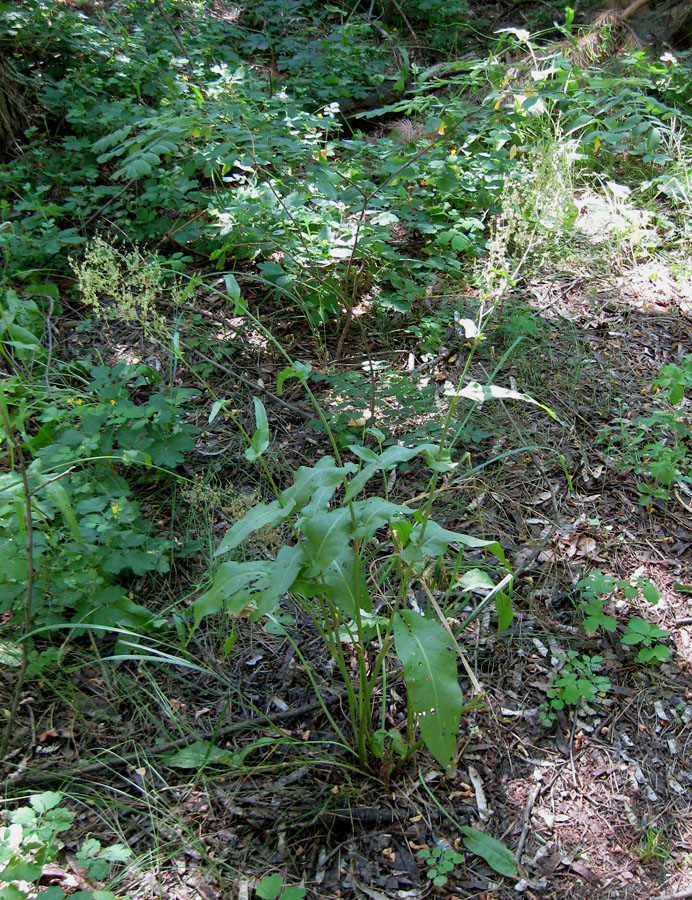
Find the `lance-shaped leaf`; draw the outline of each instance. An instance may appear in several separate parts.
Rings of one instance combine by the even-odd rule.
[[[417,524],[411,535],[409,544],[401,554],[405,562],[417,560],[416,550],[431,558],[438,558],[446,552],[449,545],[453,543],[462,545],[473,549],[484,548],[494,555],[505,565],[507,564],[504,552],[500,544],[496,541],[489,541],[465,534],[451,531],[444,528],[432,520],[428,520],[422,539],[422,524]]]
[[[508,877],[514,877],[518,871],[516,861],[510,850],[498,840],[471,826],[462,826],[463,842],[466,848],[472,853],[484,859],[493,870]]]
[[[267,414],[264,406],[261,400],[257,397],[253,398],[255,411],[256,425],[257,427],[251,440],[251,446],[245,451],[245,455],[248,461],[255,461],[264,453],[269,446],[269,432]]]
[[[393,628],[396,651],[402,662],[407,689],[408,701],[417,715],[421,734],[426,745],[437,761],[447,769],[453,767],[456,751],[456,740],[463,703],[463,696],[458,683],[455,649],[449,635],[438,622],[425,618],[412,610],[405,610],[395,615]]]
[[[348,509],[339,509],[331,512],[318,512],[310,517],[301,520],[300,527],[302,533],[306,539],[306,549],[311,563],[306,572],[306,576],[313,577],[319,575],[335,560],[349,543],[351,521]]]
[[[69,528],[76,541],[82,542],[82,539],[77,519],[68,493],[63,485],[59,481],[55,481],[46,485],[45,489],[46,493],[50,499],[59,509],[66,526]]]
[[[353,502],[353,509],[356,520],[356,526],[351,531],[351,537],[355,539],[361,538],[369,541],[376,531],[393,520],[412,514],[412,510],[405,506],[392,503],[379,497],[372,497],[365,500]]]
[[[525,393],[495,385],[482,385],[477,382],[470,382],[469,384],[457,391],[450,391],[444,392],[449,396],[464,398],[480,403],[495,399],[513,399],[539,406],[554,419],[558,419],[555,413],[547,406],[541,403]]]
[[[432,444],[422,444],[412,448],[408,448],[396,445],[389,447],[379,455],[370,450],[365,450],[354,445],[348,448],[366,462],[366,466],[350,481],[345,497],[347,501],[358,495],[372,476],[377,472],[390,470],[400,463],[407,461],[422,453],[428,453],[434,456],[439,452],[439,446]]]
[[[251,587],[256,591],[266,588],[274,563],[270,561],[256,561],[240,562],[230,561],[220,566],[210,589],[195,600],[193,609],[194,615],[194,627],[197,628],[203,617],[221,612],[225,606],[231,614],[238,615],[252,599]]]
[[[297,472],[293,484],[280,495],[281,502],[285,504],[292,503],[295,511],[301,511],[310,499],[310,503],[303,511],[308,515],[325,508],[338,486],[344,482],[347,476],[355,471],[357,467],[352,463],[347,463],[341,467],[336,466],[334,460],[331,456],[325,456],[313,467],[300,467]]]
[[[216,556],[221,555],[235,548],[241,543],[252,533],[262,528],[272,528],[292,514],[294,503],[288,502],[282,507],[277,500],[269,504],[258,504],[251,509],[229,529],[215,553]]]

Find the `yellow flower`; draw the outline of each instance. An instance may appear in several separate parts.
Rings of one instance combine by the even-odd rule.
[[[115,401],[114,399],[110,399],[110,404],[113,406],[115,406]]]
[[[74,398],[68,398],[67,400],[67,404],[70,405],[72,405],[74,402]]]
[[[114,503],[111,507],[111,509],[113,516],[117,516],[117,515],[119,511],[119,507],[117,503]]]
[[[82,401],[79,397],[75,402],[77,406],[81,406],[82,405]]]

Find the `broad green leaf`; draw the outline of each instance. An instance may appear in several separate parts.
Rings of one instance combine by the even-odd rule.
[[[77,519],[68,494],[65,488],[60,482],[55,481],[46,485],[45,489],[46,493],[50,499],[60,511],[65,524],[69,529],[76,541],[81,543],[82,539]]]
[[[275,560],[272,564],[267,586],[260,592],[255,601],[257,609],[256,613],[252,617],[252,621],[273,612],[284,595],[290,591],[306,562],[306,556],[301,545],[285,545],[280,550]]]
[[[42,871],[42,866],[34,863],[19,859],[10,861],[0,874],[0,879],[7,881],[13,881],[32,882],[40,878]]]
[[[277,900],[281,892],[283,885],[283,877],[278,872],[273,874],[264,876],[255,888],[255,895],[263,900]]]
[[[517,864],[510,850],[501,842],[477,829],[470,826],[462,826],[463,842],[466,848],[472,853],[484,859],[492,869],[502,875],[509,877],[517,876]]]
[[[554,412],[547,406],[537,401],[528,394],[496,385],[482,385],[477,382],[471,382],[463,388],[457,391],[452,391],[446,392],[448,396],[460,397],[481,403],[494,399],[514,399],[529,403],[538,406],[548,413],[553,419],[557,418]]]
[[[439,446],[432,444],[422,444],[412,448],[408,448],[396,445],[389,447],[366,464],[363,468],[350,482],[345,495],[346,502],[358,495],[363,489],[365,485],[376,472],[390,470],[400,463],[407,461],[427,451],[432,454],[439,452]],[[351,450],[362,458],[363,456],[361,449],[356,446],[349,446]],[[370,457],[373,451],[368,451]]]
[[[412,515],[412,510],[405,506],[392,503],[378,497],[371,497],[365,500],[354,502],[352,507],[356,518],[356,525],[351,531],[351,537],[355,539],[361,538],[369,541],[376,531],[393,520],[406,516]]]
[[[32,795],[29,799],[30,804],[37,813],[42,814],[58,806],[63,798],[62,793],[58,792],[47,791],[36,795]]]
[[[356,616],[356,605],[365,612],[369,612],[371,607],[365,572],[361,559],[355,555],[351,547],[345,547],[339,554],[324,570],[322,574],[324,581],[323,589],[332,603],[348,618],[354,620]]]
[[[40,892],[40,900],[63,900],[67,896],[64,890],[56,885],[53,885]]]
[[[232,766],[236,765],[236,756],[231,751],[217,747],[209,741],[199,740],[170,754],[164,754],[163,758],[168,766],[185,769],[199,769],[203,764],[218,763],[224,763]]]
[[[445,529],[433,520],[428,520],[423,538],[421,541],[422,524],[417,524],[412,532],[409,547],[401,554],[405,561],[411,561],[408,556],[411,546],[419,547],[425,555],[431,558],[438,558],[446,552],[449,544],[460,544],[473,549],[485,548],[494,555],[506,566],[506,558],[500,544],[496,541],[489,541]]]
[[[269,446],[269,431],[266,410],[262,402],[257,396],[253,398],[257,428],[253,435],[251,442],[251,446],[245,451],[245,456],[248,461],[256,461],[266,451]]]
[[[314,577],[323,572],[341,553],[349,543],[351,521],[348,509],[340,509],[329,512],[317,512],[309,518],[301,520],[300,529],[306,539],[307,550],[310,563],[306,571],[307,577]]]
[[[437,761],[448,770],[453,766],[456,754],[457,736],[463,703],[463,696],[457,680],[457,667],[455,649],[449,636],[438,622],[426,618],[411,610],[405,610],[395,615],[393,628],[396,651],[402,663],[409,702],[417,716],[421,734],[426,745]]]
[[[498,591],[495,600],[495,604],[498,617],[498,632],[502,633],[509,628],[513,620],[513,606],[511,598],[502,591]]]
[[[280,495],[281,502],[285,504],[293,503],[292,509],[296,512],[301,511],[312,497],[313,501],[304,511],[308,515],[327,508],[327,503],[332,496],[337,487],[343,483],[348,475],[356,471],[355,463],[347,463],[342,467],[337,467],[332,456],[325,456],[313,467],[300,467],[297,472],[293,484]]]
[[[287,502],[284,506],[280,506],[278,500],[268,504],[259,504],[254,507],[242,518],[236,522],[226,534],[214,555],[219,556],[235,548],[254,532],[263,528],[272,528],[291,514],[293,510],[293,503]]]
[[[227,607],[230,614],[238,616],[252,599],[248,588],[253,585],[255,592],[265,587],[273,565],[272,561],[253,561],[241,562],[232,561],[222,564],[216,574],[211,588],[195,600],[193,608],[194,616],[194,627],[197,628],[204,617],[218,613]]]
[[[483,570],[475,568],[463,573],[456,581],[456,585],[464,589],[484,594],[495,586],[495,583],[489,574]]]
[[[641,587],[643,596],[651,605],[657,605],[660,598],[659,592],[655,586],[651,581],[647,580],[641,584]]]
[[[0,888],[0,900],[25,900],[29,896],[23,891],[22,891],[13,884],[6,884]],[[65,897],[65,892],[63,891],[61,896]]]
[[[279,374],[277,378],[277,394],[281,397],[283,389],[283,385],[286,379],[296,377],[302,384],[308,377],[312,369],[311,365],[307,363],[293,362],[292,364],[284,368]]]
[[[305,900],[306,894],[306,889],[298,885],[292,885],[285,888],[281,896],[281,900]]]

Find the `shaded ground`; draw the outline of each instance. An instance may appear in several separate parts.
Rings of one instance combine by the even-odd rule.
[[[85,835],[116,828],[140,857],[141,878],[127,885],[132,897],[250,897],[254,880],[271,871],[285,872],[287,883],[301,880],[311,897],[421,897],[427,895],[473,898],[611,898],[638,900],[692,888],[691,742],[692,700],[692,622],[689,596],[672,588],[691,579],[692,518],[685,497],[649,511],[637,503],[636,477],[620,471],[597,435],[623,401],[633,415],[645,407],[659,367],[691,350],[687,295],[661,262],[624,269],[596,279],[577,269],[533,281],[522,291],[524,303],[541,315],[542,328],[529,352],[516,357],[507,375],[554,408],[562,425],[527,407],[494,412],[494,437],[473,450],[474,463],[510,446],[533,445],[555,450],[517,454],[482,470],[475,480],[447,481],[437,498],[438,517],[449,526],[499,537],[515,569],[541,541],[544,549],[515,586],[515,621],[509,632],[499,636],[484,617],[462,635],[464,650],[487,696],[461,723],[457,773],[445,778],[425,756],[393,783],[360,777],[334,747],[298,660],[284,641],[244,625],[229,656],[219,653],[225,635],[210,631],[198,638],[192,654],[204,670],[134,668],[77,670],[48,708],[38,695],[24,698],[18,724],[26,746],[14,754],[13,786],[42,783],[36,768],[75,767],[70,789],[80,806]],[[587,637],[576,622],[574,584],[591,568],[624,577],[649,576],[662,594],[657,607],[618,602],[618,621],[638,613],[668,630],[672,659],[653,670],[633,664],[633,656],[611,637]],[[540,719],[558,653],[569,648],[600,655],[612,690],[577,709],[567,707],[549,728]],[[426,847],[464,851],[458,825],[482,827],[521,857],[520,881],[512,885],[468,853],[443,888],[432,887],[418,853]],[[274,407],[282,458],[293,463],[321,455],[320,436],[309,438],[292,409]],[[175,752],[200,733],[215,733],[218,746],[239,755],[228,771],[192,754],[190,779]],[[274,366],[258,349],[245,353],[244,378],[261,378],[271,392]],[[328,662],[306,630],[302,646],[326,687],[332,679]],[[52,877],[57,884],[81,884],[69,856]],[[396,724],[405,715],[396,684],[390,690],[389,722]],[[217,480],[241,448],[227,435]],[[219,436],[200,441],[200,466],[208,466]],[[412,482],[402,480],[393,491],[410,498]],[[228,521],[215,518],[211,530],[222,535]],[[475,376],[482,380],[487,361],[479,360]],[[103,807],[102,796],[113,796],[113,807]]]

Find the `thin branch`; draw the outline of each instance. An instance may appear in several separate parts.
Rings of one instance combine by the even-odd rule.
[[[16,779],[14,786],[18,785],[22,787],[37,784],[52,783],[99,772],[112,768],[119,769],[141,762],[143,751],[157,755],[186,746],[196,739],[207,740],[214,738],[218,740],[247,729],[272,726],[279,722],[287,722],[318,710],[322,711],[322,704],[331,705],[343,699],[344,693],[341,691],[328,698],[308,703],[283,712],[278,712],[270,718],[264,715],[251,717],[211,732],[198,735],[188,735],[178,739],[162,743],[146,750],[141,749],[105,760],[100,760],[76,766],[70,770],[43,770],[29,773]]]
[[[34,581],[33,538],[33,526],[31,510],[31,497],[26,460],[24,456],[21,442],[18,438],[8,417],[3,395],[0,404],[0,413],[8,442],[12,445],[17,456],[24,490],[27,571],[27,579],[24,610],[23,639],[21,643],[22,655],[9,714],[0,743],[0,761],[4,760],[13,729],[27,670],[29,643],[26,636],[31,632],[32,600]]]

